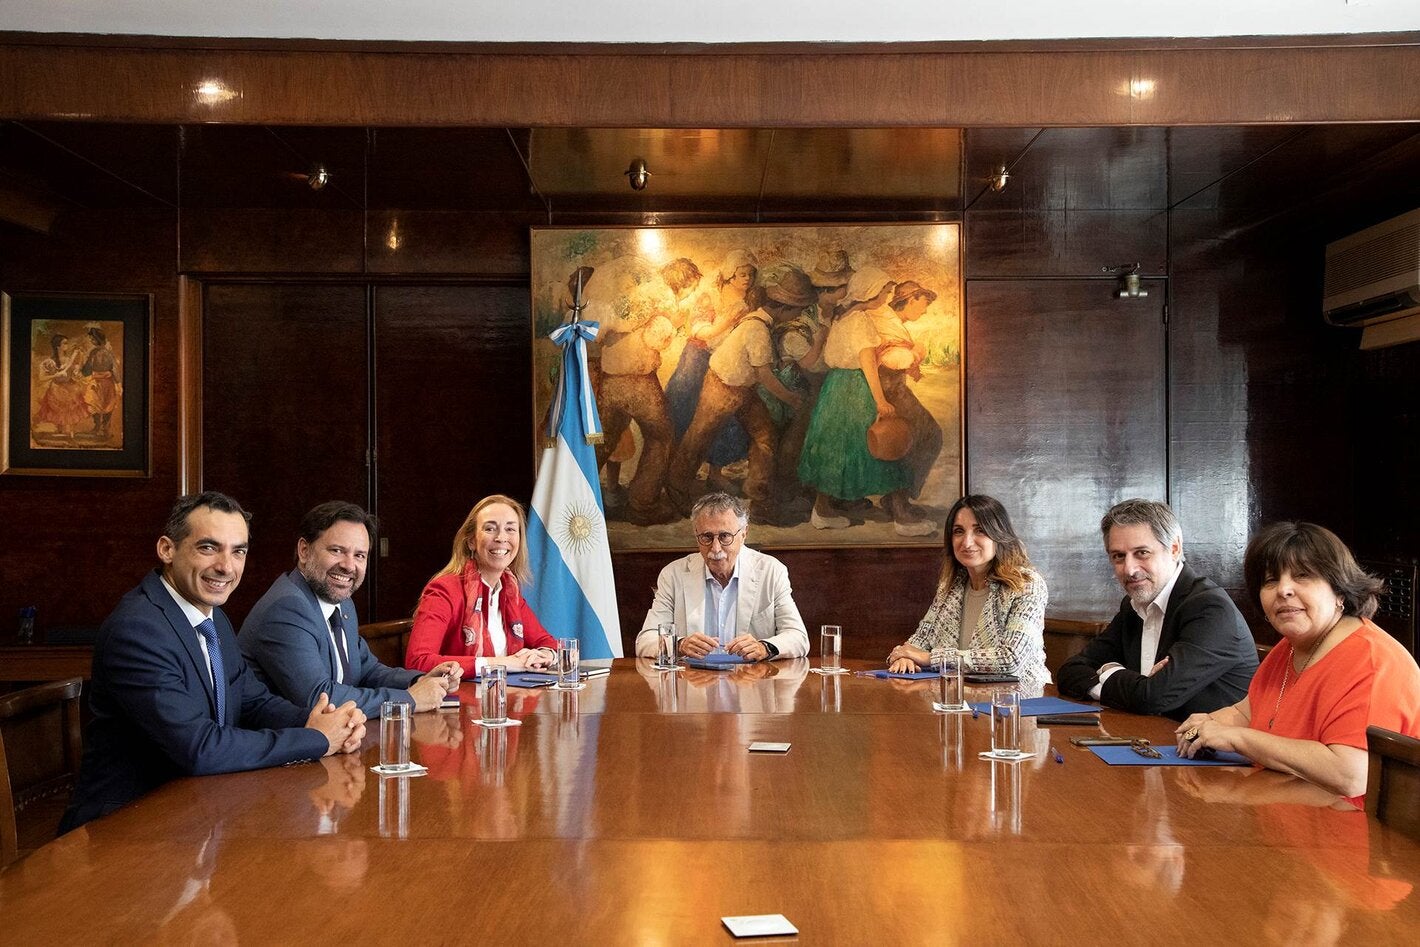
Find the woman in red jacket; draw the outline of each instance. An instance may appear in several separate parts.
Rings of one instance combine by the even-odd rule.
[[[543,627],[520,593],[520,585],[531,582],[528,557],[522,543],[527,518],[521,505],[505,495],[493,495],[478,501],[456,534],[450,561],[432,578],[423,591],[407,646],[406,667],[429,671],[442,661],[456,660],[469,678],[488,665],[503,665],[512,670],[540,669],[554,664],[557,642]]]

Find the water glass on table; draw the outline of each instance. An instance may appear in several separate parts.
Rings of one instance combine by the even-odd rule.
[[[507,669],[501,665],[492,665],[484,668],[482,674],[481,722],[486,726],[503,726],[507,724]]]
[[[562,638],[558,640],[557,661],[557,683],[553,686],[558,690],[578,690],[585,686],[580,681],[579,640],[575,638]]]
[[[380,769],[392,772],[407,770],[410,766],[411,705],[404,701],[385,701],[381,704],[380,727]]]
[[[658,651],[654,669],[669,671],[677,670],[676,660],[677,656],[676,626],[673,622],[659,624],[657,629],[658,637]]]
[[[963,656],[961,652],[948,648],[943,654],[936,683],[937,693],[932,705],[935,712],[958,713],[968,712],[969,708],[964,699]]]
[[[822,673],[834,674],[843,673],[841,662],[841,655],[842,633],[841,626],[835,625],[822,625],[820,637],[821,669]]]
[[[1013,689],[998,689],[993,694],[991,708],[991,723],[992,755],[1002,758],[1013,758],[1021,756],[1020,699],[1019,693]]]

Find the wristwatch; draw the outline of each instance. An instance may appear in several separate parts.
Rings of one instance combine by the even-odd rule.
[[[771,642],[767,640],[761,640],[761,644],[766,648],[766,655],[764,660],[769,660],[777,657],[780,653],[778,648]]]

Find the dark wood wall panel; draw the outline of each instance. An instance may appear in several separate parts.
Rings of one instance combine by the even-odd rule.
[[[477,500],[491,493],[506,493],[526,504],[532,495],[534,439],[529,373],[531,354],[530,302],[525,286],[386,286],[375,294],[377,387],[378,509],[390,553],[380,560],[378,610],[381,620],[410,615],[426,580],[448,560],[453,535]]]
[[[970,212],[970,239],[964,243],[966,277],[1100,276],[1102,268],[1139,263],[1141,275],[1160,276],[1166,272],[1167,214],[1162,210],[1076,210],[1047,212],[998,211]]]
[[[157,564],[154,547],[178,487],[177,428],[178,372],[176,276],[172,267],[177,216],[170,211],[69,211],[59,217],[54,231],[47,236],[0,228],[0,288],[7,292],[53,291],[154,294],[150,441],[152,475],[148,479],[73,477],[0,477],[0,638],[13,633],[19,607],[37,605],[39,632],[58,626],[95,627],[120,596],[137,584],[145,571]]]
[[[1420,47],[1415,34],[1401,34],[1378,46],[1343,38],[1330,45],[1275,45],[1257,42],[1202,49],[1166,48],[1156,42],[1131,40],[1025,44],[883,45],[831,56],[810,46],[688,49],[652,45],[593,52],[569,44],[529,47],[406,47],[399,51],[362,51],[355,46],[276,49],[213,43],[210,48],[181,48],[182,42],[148,38],[147,47],[54,45],[12,34],[0,49],[0,115],[27,119],[85,117],[93,120],[356,125],[639,125],[653,127],[959,125],[1141,125],[1413,120],[1420,95]],[[202,101],[194,90],[216,77],[235,93],[222,101]],[[1151,80],[1147,93],[1130,83]]]
[[[486,213],[443,210],[371,210],[368,216],[369,238],[365,259],[368,273],[399,275],[441,274],[475,274],[481,276],[514,276],[526,280],[529,264],[528,225],[541,221],[534,215],[513,212]]]
[[[364,215],[358,210],[323,210],[184,208],[182,212],[181,268],[190,273],[359,274],[363,270],[364,245]]]
[[[369,505],[366,459],[368,431],[368,380],[365,288],[359,286],[284,284],[211,284],[204,298],[203,421],[203,487],[231,494],[253,513],[252,546],[243,581],[229,601],[227,611],[237,624],[276,577],[293,566],[300,517],[312,506],[333,498]],[[369,578],[356,606],[367,613]]]
[[[1120,598],[1097,531],[1100,517],[1112,504],[1128,497],[1166,498],[1166,438],[1163,281],[1147,280],[1148,299],[1116,300],[1111,297],[1112,282],[1096,280],[968,281],[966,298],[967,480],[969,490],[994,496],[1007,507],[1017,531],[1048,583],[1052,613],[1095,615],[1111,613]]]

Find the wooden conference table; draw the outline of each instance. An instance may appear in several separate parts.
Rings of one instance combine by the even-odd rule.
[[[928,683],[811,675],[805,659],[719,672],[659,673],[629,658],[579,693],[513,690],[509,701],[522,726],[492,732],[476,726],[475,685],[465,684],[463,709],[416,715],[414,757],[431,770],[423,777],[382,779],[367,770],[379,756],[374,725],[363,753],[252,773],[181,780],[40,850],[0,875],[0,929],[9,943],[203,941],[220,943],[507,942],[676,944],[730,942],[721,916],[783,912],[809,943],[1318,942],[1409,943],[1420,928],[1420,845],[1290,777],[1252,769],[1111,767],[1068,741],[1089,727],[1025,728],[1038,757],[1020,764],[986,763],[976,753],[989,747],[989,719],[933,714]],[[1109,733],[1169,741],[1170,722],[1106,711],[1101,722]],[[753,740],[790,741],[788,755],[748,754]]]

